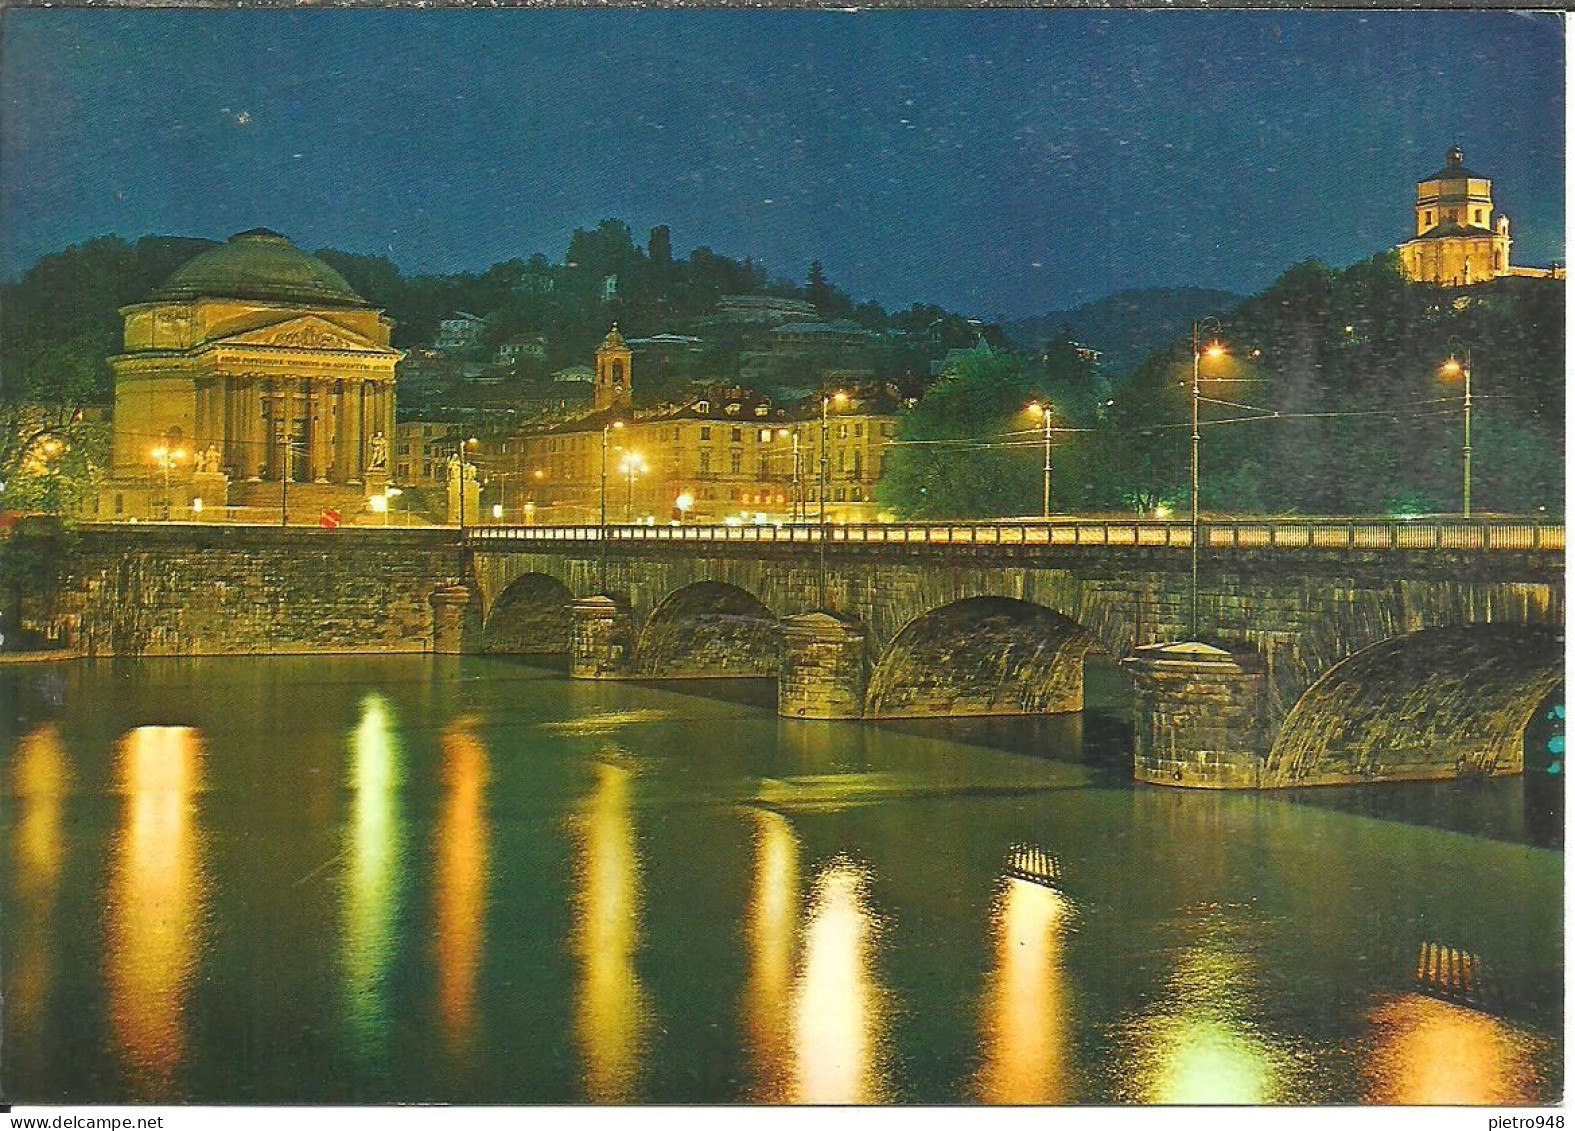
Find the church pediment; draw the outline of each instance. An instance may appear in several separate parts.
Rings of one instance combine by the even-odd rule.
[[[206,343],[208,347],[252,346],[309,350],[339,350],[393,354],[397,352],[366,337],[320,317],[308,315],[232,335]]]

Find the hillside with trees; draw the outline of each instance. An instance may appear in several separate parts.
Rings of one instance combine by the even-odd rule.
[[[1128,289],[1069,310],[1055,311],[1005,324],[1005,335],[1022,350],[1036,351],[1049,341],[1065,335],[1101,352],[1101,369],[1114,376],[1126,376],[1154,349],[1164,345],[1186,330],[1194,320],[1235,308],[1244,297],[1227,291],[1193,287]]]
[[[1226,353],[1203,361],[1202,508],[1210,514],[1416,514],[1457,512],[1461,504],[1462,389],[1460,377],[1440,367],[1470,348],[1473,371],[1473,508],[1478,511],[1562,514],[1564,498],[1564,287],[1559,283],[1510,277],[1459,290],[1407,281],[1390,252],[1337,271],[1313,261],[1291,267],[1271,286],[1225,315],[1216,337]],[[1042,450],[1021,410],[1028,401],[1047,397],[1056,408],[1055,511],[1181,513],[1188,505],[1191,332],[1152,354],[1106,398],[1096,382],[1082,380],[1068,358],[1003,357],[960,364],[902,421],[880,497],[899,514],[921,517],[1035,514],[1039,508]]]

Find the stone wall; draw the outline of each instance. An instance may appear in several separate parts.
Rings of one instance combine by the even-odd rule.
[[[28,615],[69,647],[89,656],[124,656],[429,651],[433,648],[434,592],[464,581],[463,550],[454,532],[440,530],[276,528],[204,524],[188,526],[85,525],[78,531],[69,560],[62,562],[59,591],[31,604]]]

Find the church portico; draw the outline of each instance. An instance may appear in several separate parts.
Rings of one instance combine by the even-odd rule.
[[[365,509],[368,484],[382,490],[394,420],[394,367],[402,354],[388,345],[393,323],[353,292],[341,277],[276,234],[262,229],[240,234],[189,262],[145,302],[124,308],[126,351],[110,359],[117,379],[111,482],[97,508],[101,517],[173,517],[218,507],[272,506],[283,502],[284,485],[318,488],[298,495],[351,516]]]

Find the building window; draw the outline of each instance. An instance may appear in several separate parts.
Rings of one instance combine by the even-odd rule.
[[[841,423],[838,425],[837,438],[843,440],[847,439],[848,435],[848,428],[846,423]]]
[[[1480,208],[1475,211],[1475,217],[1476,223],[1481,224],[1483,220],[1483,212]]]
[[[736,475],[744,468],[744,452],[733,452],[733,474]]]
[[[124,495],[120,493],[115,494],[114,511],[115,515],[121,515],[124,511]]]
[[[700,400],[695,403],[695,411],[700,414],[708,414],[710,410],[708,400]],[[708,430],[704,429],[702,431],[708,435]]]
[[[837,472],[842,475],[846,470],[846,459],[847,453],[846,449],[838,449],[837,456]]]
[[[883,422],[880,427],[880,435],[883,437],[889,437],[893,434],[892,425],[890,422]]]
[[[702,449],[699,454],[699,470],[701,474],[709,474],[711,461],[711,452],[707,449]]]
[[[709,441],[711,437],[711,430],[709,426],[702,426],[699,430],[699,439],[702,441]]]
[[[772,436],[772,431],[768,428],[758,430],[758,442],[763,443],[770,443]]]
[[[862,501],[863,497],[861,489],[856,487],[851,490],[851,501],[858,502]]]
[[[852,478],[856,480],[860,479],[862,474],[862,452],[856,449],[853,454],[853,463]]]
[[[742,428],[732,428],[730,438],[732,443],[742,443]]]
[[[835,501],[840,502],[846,501],[846,489],[842,488],[837,488],[834,495]]]
[[[853,426],[853,436],[860,439],[863,435],[863,422],[855,422]]]
[[[1425,224],[1429,226],[1433,225],[1433,212],[1429,209],[1425,214]]]
[[[760,479],[765,479],[769,478],[769,457],[763,454],[758,459],[758,469],[757,473]]]

